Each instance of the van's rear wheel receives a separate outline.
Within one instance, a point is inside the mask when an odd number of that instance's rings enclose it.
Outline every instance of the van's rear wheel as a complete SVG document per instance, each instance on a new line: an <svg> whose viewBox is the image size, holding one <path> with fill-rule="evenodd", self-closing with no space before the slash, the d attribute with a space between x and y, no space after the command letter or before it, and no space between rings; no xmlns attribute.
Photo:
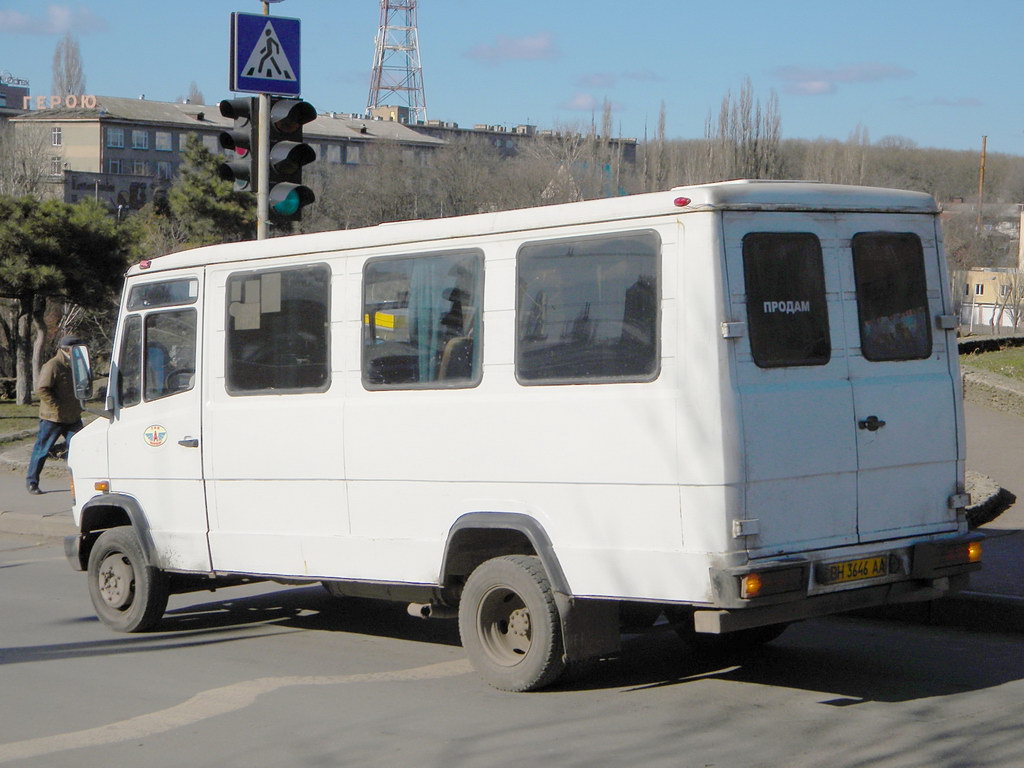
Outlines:
<svg viewBox="0 0 1024 768"><path fill-rule="evenodd" d="M510 555L488 560L473 570L462 592L459 608L459 625L463 646L476 671L491 685L502 690L515 691L535 690L553 683L565 670L560 620L550 583L538 558L534 556Z"/></svg>
<svg viewBox="0 0 1024 768"><path fill-rule="evenodd" d="M90 553L88 565L88 580L90 597L98 617L108 626L120 632L141 632L153 628L160 621L166 608L169 593L168 580L165 574L147 564L137 537L132 527L125 526L104 531L96 541Z"/></svg>

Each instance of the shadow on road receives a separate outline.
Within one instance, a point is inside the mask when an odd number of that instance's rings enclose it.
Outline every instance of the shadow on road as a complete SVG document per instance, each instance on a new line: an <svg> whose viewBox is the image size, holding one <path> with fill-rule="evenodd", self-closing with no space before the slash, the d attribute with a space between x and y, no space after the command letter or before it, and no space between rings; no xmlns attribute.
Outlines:
<svg viewBox="0 0 1024 768"><path fill-rule="evenodd" d="M902 702L989 688L1024 678L1024 659L1017 638L838 617L795 625L773 643L744 653L718 654L689 648L671 630L624 637L622 651L612 657L588 664L550 692L562 694L592 690L617 690L626 695L712 679L804 690L822 694L821 705L852 706L866 702ZM422 620L408 615L403 604L359 598L335 599L318 587L293 588L191 604L168 612L156 632L137 635L112 635L109 640L32 647L0 649L0 664L20 663L192 647L287 634L295 630L344 633L450 646L461 644L455 620Z"/></svg>

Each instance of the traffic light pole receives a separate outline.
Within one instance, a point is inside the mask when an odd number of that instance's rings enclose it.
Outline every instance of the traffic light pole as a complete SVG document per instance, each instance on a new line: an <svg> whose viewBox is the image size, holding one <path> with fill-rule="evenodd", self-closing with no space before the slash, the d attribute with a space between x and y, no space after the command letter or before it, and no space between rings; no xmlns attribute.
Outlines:
<svg viewBox="0 0 1024 768"><path fill-rule="evenodd" d="M258 163L256 191L257 205L257 240L267 239L268 233L269 207L270 174L269 169L270 139L270 98L268 94L262 93L258 95L258 121L257 125L258 141L257 159Z"/></svg>
<svg viewBox="0 0 1024 768"><path fill-rule="evenodd" d="M258 122L257 126L258 142L257 163L258 161L256 195L257 199L257 240L267 239L268 235L270 175L269 171L270 121L270 99L268 94L261 92L258 96ZM270 16L269 0L262 0L263 16Z"/></svg>

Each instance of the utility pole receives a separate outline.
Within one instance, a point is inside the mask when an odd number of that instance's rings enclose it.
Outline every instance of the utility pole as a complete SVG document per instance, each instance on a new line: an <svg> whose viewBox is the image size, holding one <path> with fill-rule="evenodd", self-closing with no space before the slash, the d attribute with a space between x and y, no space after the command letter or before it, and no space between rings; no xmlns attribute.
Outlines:
<svg viewBox="0 0 1024 768"><path fill-rule="evenodd" d="M976 233L980 234L982 229L983 211L984 191L986 156L987 136L983 136L980 160L979 177L978 205L976 225Z"/></svg>

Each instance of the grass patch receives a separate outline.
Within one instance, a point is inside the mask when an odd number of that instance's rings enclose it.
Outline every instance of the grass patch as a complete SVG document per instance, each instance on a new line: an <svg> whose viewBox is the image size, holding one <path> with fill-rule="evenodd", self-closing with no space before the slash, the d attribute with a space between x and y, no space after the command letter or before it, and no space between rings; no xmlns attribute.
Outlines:
<svg viewBox="0 0 1024 768"><path fill-rule="evenodd" d="M999 351L965 355L961 356L961 363L966 366L975 368L1024 381L1024 347L1011 347Z"/></svg>
<svg viewBox="0 0 1024 768"><path fill-rule="evenodd" d="M8 434L38 427L38 405L20 405L7 401L0 401L0 434Z"/></svg>

